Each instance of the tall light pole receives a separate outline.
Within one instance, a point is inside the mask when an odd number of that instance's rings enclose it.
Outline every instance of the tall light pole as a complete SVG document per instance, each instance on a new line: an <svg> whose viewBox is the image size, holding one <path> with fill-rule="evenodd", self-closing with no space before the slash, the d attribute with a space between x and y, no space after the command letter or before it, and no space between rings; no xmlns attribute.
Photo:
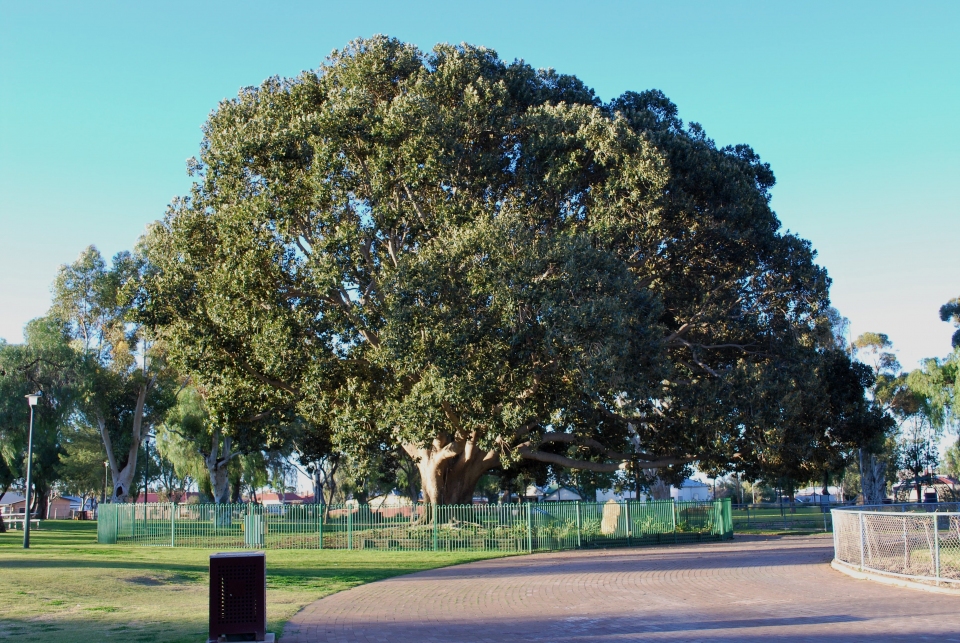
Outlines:
<svg viewBox="0 0 960 643"><path fill-rule="evenodd" d="M32 432L33 426L34 408L42 394L39 390L37 393L26 395L30 409L30 418L28 438L27 468L26 475L25 503L24 512L24 524L23 549L29 549L30 543L30 522L32 458Z"/></svg>

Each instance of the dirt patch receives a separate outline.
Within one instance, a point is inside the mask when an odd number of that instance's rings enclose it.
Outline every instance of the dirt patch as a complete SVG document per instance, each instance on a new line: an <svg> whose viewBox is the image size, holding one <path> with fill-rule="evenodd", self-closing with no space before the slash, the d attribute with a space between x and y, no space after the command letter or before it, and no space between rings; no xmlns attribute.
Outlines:
<svg viewBox="0 0 960 643"><path fill-rule="evenodd" d="M125 579L129 583L144 586L151 586L151 587L164 585L169 583L169 581L165 579L161 579L147 576L137 576Z"/></svg>

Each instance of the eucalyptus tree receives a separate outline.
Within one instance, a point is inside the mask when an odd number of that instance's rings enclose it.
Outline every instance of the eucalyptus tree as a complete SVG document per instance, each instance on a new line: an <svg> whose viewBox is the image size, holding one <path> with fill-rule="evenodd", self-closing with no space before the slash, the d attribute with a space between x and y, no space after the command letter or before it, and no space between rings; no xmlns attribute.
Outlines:
<svg viewBox="0 0 960 643"><path fill-rule="evenodd" d="M320 69L292 79L273 78L220 104L206 124L199 157L189 164L196 181L189 197L178 199L143 241L149 267L139 301L139 317L163 336L177 365L204 387L211 415L236 432L267 417L278 432L297 418L328 437L334 450L353 456L400 447L417 463L427 502L468 502L483 473L527 462L597 472L682 466L696 458L731 458L729 446L741 432L728 393L738 387L759 388L757 377L781 362L804 363L827 303L827 274L814 263L810 243L784 232L768 204L774 175L749 147L717 148L698 125L683 126L673 105L660 92L629 93L605 105L577 78L500 60L493 51L479 47L439 45L428 53L384 36L336 50ZM743 441L738 458L756 459L754 448Z"/></svg>
<svg viewBox="0 0 960 643"><path fill-rule="evenodd" d="M65 323L74 348L83 359L79 367L77 409L85 423L98 429L109 465L113 484L111 498L113 502L129 501L134 486L141 443L153 425L160 421L171 404L176 386L176 375L168 368L162 344L156 342L147 329L130 318L131 294L136 292L143 263L129 252L118 253L108 267L96 247L90 246L72 264L60 266L53 288L52 315Z"/></svg>
<svg viewBox="0 0 960 643"><path fill-rule="evenodd" d="M860 335L851 343L850 348L853 356L872 370L873 382L867 390L875 408L889 418L893 418L896 407L905 391L906 379L901 373L901 367L893 350L893 345L888 336L882 333L868 332ZM886 496L888 466L893 471L896 467L896 454L887 432L873 436L868 442L861 444L857 454L863 500L864 504L880 504ZM890 429L894 428L891 420Z"/></svg>

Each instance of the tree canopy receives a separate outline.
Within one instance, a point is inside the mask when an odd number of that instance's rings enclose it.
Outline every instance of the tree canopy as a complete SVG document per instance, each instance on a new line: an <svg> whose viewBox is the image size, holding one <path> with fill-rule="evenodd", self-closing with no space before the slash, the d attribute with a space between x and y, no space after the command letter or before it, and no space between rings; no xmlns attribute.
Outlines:
<svg viewBox="0 0 960 643"><path fill-rule="evenodd" d="M484 47L439 45L429 53L382 36L336 50L321 68L292 79L272 78L219 105L205 126L200 155L189 164L196 181L189 197L179 198L143 241L144 276L137 294L138 316L162 336L172 361L204 389L207 410L238 442L267 440L296 424L320 435L316 442L349 454L399 446L417 462L428 502L467 502L484 472L527 462L599 472L677 466L696 460L711 466L752 466L760 461L771 412L783 431L811 407L786 403L783 394L816 377L846 391L849 377L863 384L849 363L823 350L829 283L808 242L783 231L769 204L773 173L748 146L718 148L698 124L683 125L675 106L659 92L628 93L606 104L577 78L502 60ZM821 434L838 423L810 418ZM843 414L851 403L841 394L835 411Z"/></svg>
<svg viewBox="0 0 960 643"><path fill-rule="evenodd" d="M161 420L172 403L177 378L167 366L162 346L155 343L145 329L131 318L132 294L137 292L143 262L129 252L118 253L108 267L96 247L90 246L71 264L61 266L53 287L52 316L61 321L78 357L76 368L78 372L75 409L84 423L99 430L111 472L114 501L128 501L136 484L137 460L141 444L151 427Z"/></svg>

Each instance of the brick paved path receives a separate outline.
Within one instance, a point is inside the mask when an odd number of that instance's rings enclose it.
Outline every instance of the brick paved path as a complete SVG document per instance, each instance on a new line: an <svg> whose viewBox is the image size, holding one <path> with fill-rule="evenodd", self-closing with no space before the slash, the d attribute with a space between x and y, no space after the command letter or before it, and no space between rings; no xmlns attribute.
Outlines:
<svg viewBox="0 0 960 643"><path fill-rule="evenodd" d="M705 545L552 553L492 560L392 578L335 594L311 604L289 622L281 643L408 643L463 642L473 643L633 641L818 641L960 641L960 597L932 593L855 580L829 568L833 543L828 536L778 538L738 537L735 541Z"/></svg>

